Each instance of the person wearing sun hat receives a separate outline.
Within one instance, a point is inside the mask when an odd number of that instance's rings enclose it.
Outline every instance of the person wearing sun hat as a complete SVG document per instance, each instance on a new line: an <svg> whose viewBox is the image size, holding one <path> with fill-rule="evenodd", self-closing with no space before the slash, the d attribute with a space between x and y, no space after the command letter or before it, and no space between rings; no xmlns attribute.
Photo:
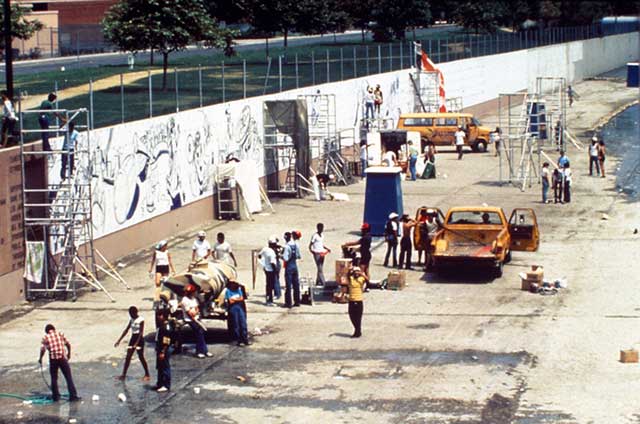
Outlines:
<svg viewBox="0 0 640 424"><path fill-rule="evenodd" d="M206 231L198 231L198 238L194 242L192 248L192 262L199 260L205 260L209 258L211 254L211 247L210 243L206 239Z"/></svg>
<svg viewBox="0 0 640 424"><path fill-rule="evenodd" d="M363 291L368 279L359 267L354 267L349 271L348 292L348 297L349 301L348 306L348 313L352 324L354 328L354 332L351 338L359 338L362 334L362 318L364 309L363 304Z"/></svg>
<svg viewBox="0 0 640 424"><path fill-rule="evenodd" d="M387 223L386 223L384 232L385 240L387 244L387 250L385 256L384 262L384 266L387 267L389 263L389 258L392 253L392 265L395 269L397 266L397 256L398 234L398 214L394 212L389 214Z"/></svg>

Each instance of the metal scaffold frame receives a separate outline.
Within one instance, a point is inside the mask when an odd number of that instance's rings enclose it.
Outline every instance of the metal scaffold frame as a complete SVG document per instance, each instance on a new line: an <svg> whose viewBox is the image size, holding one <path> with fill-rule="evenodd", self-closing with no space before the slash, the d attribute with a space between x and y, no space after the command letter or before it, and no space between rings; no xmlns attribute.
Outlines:
<svg viewBox="0 0 640 424"><path fill-rule="evenodd" d="M508 182L515 185L524 191L527 186L531 187L534 180L538 180L538 170L540 166L541 148L539 135L537 131L532 131L534 124L539 131L540 120L536 119L532 126L532 117L541 118L534 110L533 104L539 103L536 95L532 96L526 93L504 93L499 95L498 104L498 125L502 131L501 138L502 142L499 153L499 179L501 183ZM508 175L504 175L503 167L506 160Z"/></svg>
<svg viewBox="0 0 640 424"><path fill-rule="evenodd" d="M92 175L91 144L91 116L87 108L72 110L63 109L45 110L20 110L20 150L22 181L23 226L25 245L34 242L43 244L42 265L42 275L40 281L25 281L26 299L59 296L66 298L70 294L75 301L79 289L87 286L104 292L111 300L116 301L97 278L97 269L103 269L96 263L93 241L91 182ZM77 130L82 131L73 150L65 150L63 145L52 150L37 150L32 146L27 146L25 140L28 134L59 136L61 132L68 141L70 136L69 125L73 122ZM27 124L44 114L53 114L63 122L62 126L45 129L39 128L27 128ZM61 171L60 182L50 181L49 167L61 165L64 159L67 166ZM44 175L27 169L30 161L39 158L44 158ZM126 286L126 281L117 279ZM108 262L100 255L107 266Z"/></svg>
<svg viewBox="0 0 640 424"><path fill-rule="evenodd" d="M567 90L567 85L565 77L536 77L536 93L539 100L544 101L547 118L546 122L551 124L551 130L548 137L552 138L557 150L566 150L566 134Z"/></svg>

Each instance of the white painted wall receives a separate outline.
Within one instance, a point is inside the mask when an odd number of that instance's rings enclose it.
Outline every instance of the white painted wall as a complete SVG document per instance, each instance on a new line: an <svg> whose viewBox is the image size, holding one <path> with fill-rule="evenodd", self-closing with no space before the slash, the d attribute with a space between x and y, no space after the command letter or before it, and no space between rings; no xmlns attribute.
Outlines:
<svg viewBox="0 0 640 424"><path fill-rule="evenodd" d="M355 127L362 113L362 98L369 85L380 84L384 94L383 116L396 119L401 112L411 111L413 107L413 93L408 71L404 70L227 103L99 129L92 132L93 158L94 171L92 176L95 237L100 237L162 214L212 194L211 167L223 161L227 154L232 153L241 159L255 161L260 175L264 175L262 140L262 105L265 100L292 99L299 95L320 93L336 95L338 129ZM537 76L559 76L574 81L613 69L638 58L638 33L570 43L446 63L439 66L444 75L447 97L463 97L465 107L492 100L500 94L528 89L533 91ZM60 164L55 162L50 169L50 182L58 178Z"/></svg>

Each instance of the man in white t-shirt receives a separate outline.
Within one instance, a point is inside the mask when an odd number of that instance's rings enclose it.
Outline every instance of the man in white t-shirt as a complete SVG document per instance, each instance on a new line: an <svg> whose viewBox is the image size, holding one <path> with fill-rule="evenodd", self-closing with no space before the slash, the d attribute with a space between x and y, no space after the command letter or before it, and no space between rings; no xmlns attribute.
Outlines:
<svg viewBox="0 0 640 424"><path fill-rule="evenodd" d="M259 262L265 273L266 301L266 306L274 306L273 300L274 296L277 273L277 260L276 250L278 247L278 240L276 236L271 236L268 241L268 246L262 249L259 254Z"/></svg>
<svg viewBox="0 0 640 424"><path fill-rule="evenodd" d="M207 259L211 254L211 247L209 243L206 239L206 235L205 231L199 231L197 240L194 241L192 248L192 263L198 260Z"/></svg>
<svg viewBox="0 0 640 424"><path fill-rule="evenodd" d="M309 246L309 250L313 255L314 259L317 269L317 273L316 284L319 285L324 286L326 282L323 272L324 257L331 251L324 244L324 238L322 234L325 226L321 223L317 223L317 231L312 237Z"/></svg>
<svg viewBox="0 0 640 424"><path fill-rule="evenodd" d="M205 339L205 331L200 321L200 312L199 303L195 296L196 292L196 287L192 284L190 284L185 287L185 294L180 303L181 308L184 313L184 320L191 328L195 335L196 343L196 356L199 358L211 357L212 355L208 350Z"/></svg>
<svg viewBox="0 0 640 424"><path fill-rule="evenodd" d="M592 138L592 142L589 148L589 157L590 161L589 168L590 176L593 176L593 167L595 163L595 169L598 176L600 175L600 171L598 157L599 150L598 145L598 137L594 135Z"/></svg>
<svg viewBox="0 0 640 424"><path fill-rule="evenodd" d="M462 126L458 126L458 130L455 133L455 144L458 155L458 160L461 160L463 155L463 148L465 143L465 139L466 135L462 128Z"/></svg>
<svg viewBox="0 0 640 424"><path fill-rule="evenodd" d="M237 262L232 250L231 246L229 242L225 241L225 237L224 233L217 233L217 240L214 246L214 255L215 259L221 261L225 262L230 265L237 267Z"/></svg>

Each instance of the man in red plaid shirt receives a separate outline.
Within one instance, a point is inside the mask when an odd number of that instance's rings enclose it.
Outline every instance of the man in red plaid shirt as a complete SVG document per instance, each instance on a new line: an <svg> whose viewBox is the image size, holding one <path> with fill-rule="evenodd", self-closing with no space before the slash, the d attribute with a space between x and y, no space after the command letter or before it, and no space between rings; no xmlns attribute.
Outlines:
<svg viewBox="0 0 640 424"><path fill-rule="evenodd" d="M58 401L60 397L58 386L58 370L61 370L66 381L69 392L69 401L73 402L81 399L78 395L72 378L71 371L68 361L71 355L71 345L62 333L56 331L55 327L51 324L47 324L45 328L45 335L42 340L42 344L40 352L39 362L42 366L42 359L46 350L49 350L49 359L51 382L52 397L53 401Z"/></svg>

